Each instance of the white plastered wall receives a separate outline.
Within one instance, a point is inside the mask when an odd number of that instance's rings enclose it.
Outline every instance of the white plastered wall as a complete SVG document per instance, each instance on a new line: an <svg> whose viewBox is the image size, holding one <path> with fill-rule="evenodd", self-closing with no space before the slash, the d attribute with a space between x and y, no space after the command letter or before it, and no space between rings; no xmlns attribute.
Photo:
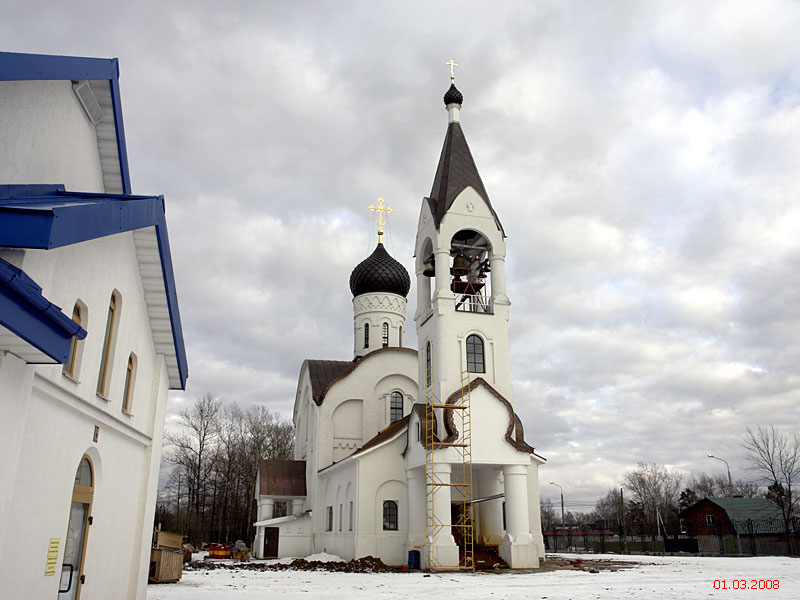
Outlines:
<svg viewBox="0 0 800 600"><path fill-rule="evenodd" d="M313 469L307 464L307 475L313 478L315 472L346 456L334 457L334 429L331 425L340 406L345 403L361 402L361 421L358 425L362 442L366 443L388 424L386 416L387 394L395 388L409 398L414 398L417 391L416 376L417 362L415 352L387 349L367 357L347 376L335 382L328 390L321 406L311 402L306 404L315 416L310 420L309 445L314 438ZM312 460L312 454L309 449L306 461ZM411 405L407 404L404 409L410 412ZM388 380L386 373L393 374Z"/></svg>
<svg viewBox="0 0 800 600"><path fill-rule="evenodd" d="M90 122L72 89L71 81L0 81L0 140L0 184L64 184L67 190L104 193L103 181L94 125Z"/></svg>
<svg viewBox="0 0 800 600"><path fill-rule="evenodd" d="M348 560L355 557L355 537L357 533L359 524L355 522L351 531L349 519L349 501L354 501L354 513L358 514L365 507L359 506L355 491L359 485L357 463L350 458L346 463L327 470L320 474L319 487L321 491L319 507L314 510L314 522L315 526L314 547L316 552L326 552L337 555ZM333 522L330 530L326 529L328 514L328 506L333 510Z"/></svg>
<svg viewBox="0 0 800 600"><path fill-rule="evenodd" d="M24 365L15 357L3 357L0 368L0 393L0 422L14 433L2 438L5 484L0 499L0 574L8 597L56 597L59 576L43 576L49 538L61 538L58 562L60 568L76 468L85 453L92 459L97 476L85 562L86 584L81 588L81 600L105 599L112 588L123 597L144 600L168 383L165 358L155 352L132 233L128 232L51 250L0 251L0 256L24 270L43 288L43 294L70 316L76 300L85 306L83 326L89 333L80 344L80 366L72 378L63 375L61 365ZM95 131L74 94L70 81L29 81L25 82L0 82L0 184L63 184L68 191L104 193ZM95 393L110 296L115 289L121 296L107 393L103 399ZM122 396L129 353L135 352L137 363L130 415L122 412ZM92 441L96 425L99 429L98 442Z"/></svg>
<svg viewBox="0 0 800 600"><path fill-rule="evenodd" d="M372 351L383 347L382 335L384 322L388 325L388 347L400 347L400 328L405 332L405 315L407 302L405 298L396 294L381 292L358 295L353 299L354 315L354 356L363 356ZM369 335L365 341L364 329L367 323L369 327Z"/></svg>
<svg viewBox="0 0 800 600"><path fill-rule="evenodd" d="M358 533L355 552L357 557L370 555L380 558L385 564L396 565L405 564L407 559L408 515L408 495L405 463L402 454L406 444L406 434L404 429L392 440L363 454L358 457L359 480L358 493ZM383 502L388 500L397 502L398 510L398 527L396 531L387 531L383 529Z"/></svg>

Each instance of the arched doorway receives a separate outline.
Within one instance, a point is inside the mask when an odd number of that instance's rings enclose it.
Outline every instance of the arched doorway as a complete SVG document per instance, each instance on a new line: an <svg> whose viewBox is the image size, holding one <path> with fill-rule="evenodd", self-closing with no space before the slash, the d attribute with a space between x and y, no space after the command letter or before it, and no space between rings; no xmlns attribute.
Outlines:
<svg viewBox="0 0 800 600"><path fill-rule="evenodd" d="M64 551L58 599L63 600L78 600L80 596L80 590L84 580L83 570L86 545L87 541L94 487L94 474L91 461L88 456L84 455L81 460L75 475L67 532L64 545Z"/></svg>

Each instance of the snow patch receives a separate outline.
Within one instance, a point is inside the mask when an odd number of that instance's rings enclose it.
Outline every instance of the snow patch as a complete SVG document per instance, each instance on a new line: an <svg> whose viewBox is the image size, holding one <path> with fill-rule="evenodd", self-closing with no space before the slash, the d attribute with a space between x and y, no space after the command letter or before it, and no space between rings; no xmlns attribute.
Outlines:
<svg viewBox="0 0 800 600"><path fill-rule="evenodd" d="M326 562L347 562L339 556L323 552L321 553L313 554L306 557L305 556L305 560L311 562L311 561Z"/></svg>

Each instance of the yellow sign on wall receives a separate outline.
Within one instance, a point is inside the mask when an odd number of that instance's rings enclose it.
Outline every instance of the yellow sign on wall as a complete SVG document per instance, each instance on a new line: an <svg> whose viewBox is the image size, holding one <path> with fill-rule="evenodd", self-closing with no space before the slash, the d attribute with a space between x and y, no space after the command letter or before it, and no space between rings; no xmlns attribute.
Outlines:
<svg viewBox="0 0 800 600"><path fill-rule="evenodd" d="M55 575L57 567L59 547L60 547L60 538L50 538L49 543L47 557L46 561L45 576Z"/></svg>

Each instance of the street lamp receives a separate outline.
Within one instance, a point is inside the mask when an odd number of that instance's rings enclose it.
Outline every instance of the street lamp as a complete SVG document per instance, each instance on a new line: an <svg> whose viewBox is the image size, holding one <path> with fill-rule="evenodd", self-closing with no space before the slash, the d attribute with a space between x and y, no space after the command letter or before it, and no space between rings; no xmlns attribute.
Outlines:
<svg viewBox="0 0 800 600"><path fill-rule="evenodd" d="M725 463L726 465L729 484L729 492L732 498L733 496L733 490L732 481L729 464L726 460L708 453L707 457L719 460Z"/></svg>
<svg viewBox="0 0 800 600"><path fill-rule="evenodd" d="M724 459L711 454L706 455L710 458L722 461L726 464L728 480L729 482L729 492L731 499L734 524L733 524L736 537L737 553L741 555L741 548L738 528L736 524L737 519L736 512L732 481L729 463Z"/></svg>
<svg viewBox="0 0 800 600"><path fill-rule="evenodd" d="M563 490L562 486L552 481L548 483L556 486L560 488L561 511L561 515L562 535L564 535L564 526L565 528L564 519L564 501ZM557 541L557 536L556 539Z"/></svg>

